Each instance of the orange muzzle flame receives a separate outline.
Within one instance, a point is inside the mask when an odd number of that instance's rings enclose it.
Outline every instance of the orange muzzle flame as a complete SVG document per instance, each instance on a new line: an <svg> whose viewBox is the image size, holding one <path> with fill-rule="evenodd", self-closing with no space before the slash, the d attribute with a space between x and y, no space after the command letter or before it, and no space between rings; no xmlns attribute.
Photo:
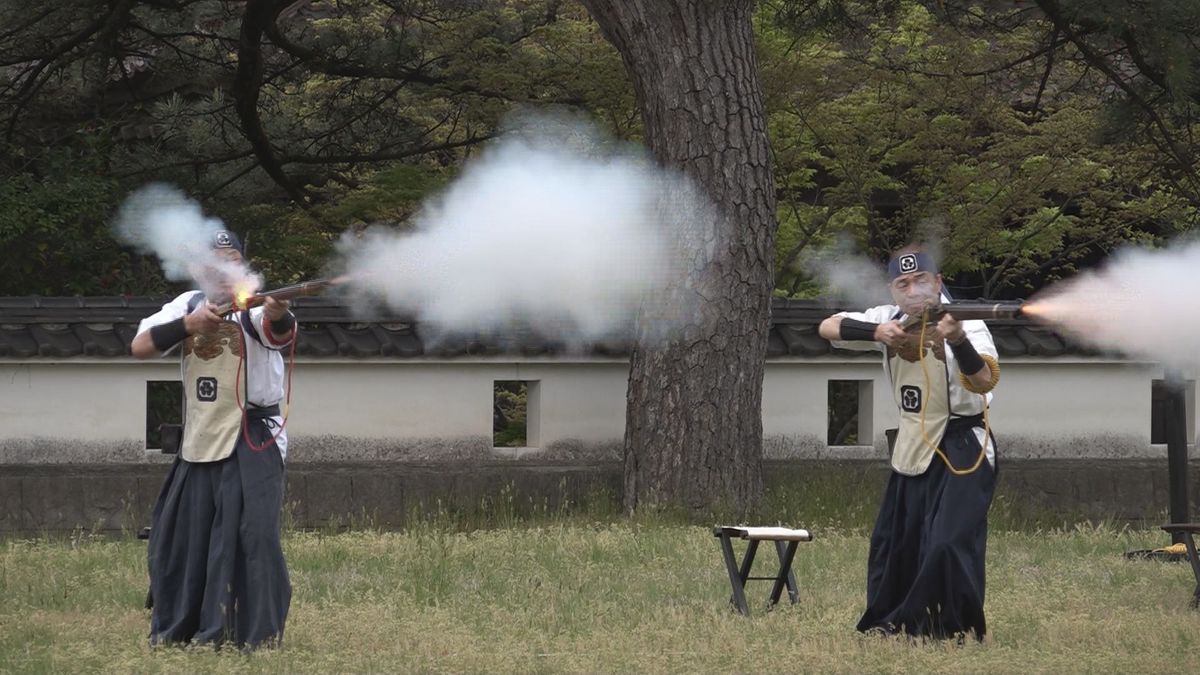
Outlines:
<svg viewBox="0 0 1200 675"><path fill-rule="evenodd" d="M1021 314L1034 318L1045 317L1045 308L1043 303L1027 302L1021 306Z"/></svg>
<svg viewBox="0 0 1200 675"><path fill-rule="evenodd" d="M247 309L248 303L255 294L255 289L252 285L246 284L240 284L236 289L234 299L234 304L237 309L242 310Z"/></svg>
<svg viewBox="0 0 1200 675"><path fill-rule="evenodd" d="M1029 318L1043 322L1052 322L1072 313L1073 307L1060 299L1051 298L1023 303L1021 307L1021 314Z"/></svg>

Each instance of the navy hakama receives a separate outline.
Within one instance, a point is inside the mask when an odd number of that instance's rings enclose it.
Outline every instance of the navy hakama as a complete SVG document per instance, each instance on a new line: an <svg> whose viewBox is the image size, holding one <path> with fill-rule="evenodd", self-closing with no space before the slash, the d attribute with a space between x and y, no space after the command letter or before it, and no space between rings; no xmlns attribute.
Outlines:
<svg viewBox="0 0 1200 675"><path fill-rule="evenodd" d="M151 643L233 644L239 647L278 643L282 639L292 591L280 541L280 519L284 482L284 464L279 450L269 442L277 407L249 411L249 432L255 445L268 444L264 451L252 451L240 434L233 454L217 462L190 462L177 457L167 477L153 512L148 561L153 605Z"/></svg>
<svg viewBox="0 0 1200 675"><path fill-rule="evenodd" d="M872 630L933 638L960 637L969 634L981 640L986 632L984 611L987 514L994 494L997 470L986 460L975 471L965 475L952 475L941 458L935 458L924 473L912 477L892 471L871 539L868 566L867 608L857 626L860 631ZM983 426L980 416L950 419L940 445L955 467L971 467L982 449L974 428Z"/></svg>

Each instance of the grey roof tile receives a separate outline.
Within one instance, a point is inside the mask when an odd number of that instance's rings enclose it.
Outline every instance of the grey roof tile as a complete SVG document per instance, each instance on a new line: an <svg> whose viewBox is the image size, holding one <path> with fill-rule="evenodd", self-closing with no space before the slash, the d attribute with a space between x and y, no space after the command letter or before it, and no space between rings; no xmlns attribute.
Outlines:
<svg viewBox="0 0 1200 675"><path fill-rule="evenodd" d="M26 326L0 326L0 356L20 358L30 358L39 355L39 345Z"/></svg>
<svg viewBox="0 0 1200 675"><path fill-rule="evenodd" d="M334 298L312 297L292 301L302 328L295 352L306 357L390 358L492 356L506 353L539 356L561 353L583 353L619 359L630 355L631 345L628 341L598 340L583 350L569 350L558 340L526 330L495 336L443 336L426 340L411 317L382 314L367 319L351 316L349 309ZM25 358L118 357L127 355L139 320L157 311L168 298L109 296L101 297L0 297L0 358ZM816 333L818 323L838 309L820 302L775 299L772 309L772 326L768 335L767 357L816 357L834 354L844 357L875 358L877 353L836 350ZM1022 320L1004 320L990 323L997 349L1002 356L1057 356L1065 354L1097 354L1067 341L1051 331Z"/></svg>
<svg viewBox="0 0 1200 675"><path fill-rule="evenodd" d="M1025 326L1018 326L1015 330L1016 334L1026 345L1028 354L1034 356L1058 356L1067 352L1068 348L1066 343L1056 335L1043 329L1035 329Z"/></svg>
<svg viewBox="0 0 1200 675"><path fill-rule="evenodd" d="M94 356L115 357L124 355L128 353L128 346L110 325L107 330L83 324L75 324L71 328L82 345L83 353L88 356Z"/></svg>
<svg viewBox="0 0 1200 675"><path fill-rule="evenodd" d="M770 331L768 335L767 356L768 358L784 356L788 354L788 346L780 334L779 327L775 326Z"/></svg>
<svg viewBox="0 0 1200 675"><path fill-rule="evenodd" d="M1014 356L1026 354L1027 347L1025 342L1017 335L1012 326L992 326L990 328L994 343L1000 356Z"/></svg>
<svg viewBox="0 0 1200 675"><path fill-rule="evenodd" d="M69 357L81 355L83 351L83 345L68 326L56 327L52 328L48 325L32 325L28 327L30 335L37 344L39 356L54 357Z"/></svg>

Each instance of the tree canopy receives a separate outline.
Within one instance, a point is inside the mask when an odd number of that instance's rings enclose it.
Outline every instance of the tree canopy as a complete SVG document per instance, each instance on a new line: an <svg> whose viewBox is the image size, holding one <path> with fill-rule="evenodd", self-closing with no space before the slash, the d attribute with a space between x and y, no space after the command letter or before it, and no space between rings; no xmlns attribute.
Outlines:
<svg viewBox="0 0 1200 675"><path fill-rule="evenodd" d="M504 114L518 105L567 105L594 111L618 133L632 134L632 101L617 58L579 6L553 1L393 2L365 0L310 2L188 0L97 2L75 0L39 7L3 0L0 13L20 19L3 28L0 43L0 242L23 263L0 274L0 293L100 293L153 291L163 286L152 266L133 265L107 236L108 215L128 190L153 179L178 184L236 229L250 234L251 249L272 252L258 261L280 280L313 272L329 252L331 241L346 228L381 220L402 223L422 196L441 184L476 145L493 137Z"/></svg>
<svg viewBox="0 0 1200 675"><path fill-rule="evenodd" d="M1199 202L1190 187L1190 170L1170 149L1150 115L1131 115L1129 97L1035 6L1012 8L1012 3L971 3L956 7L941 3L896 2L890 3L837 3L841 11L830 21L811 16L799 25L793 11L770 14L760 30L780 194L779 293L818 293L813 277L797 265L805 250L847 232L862 251L878 259L914 237L939 241L948 277L965 293L989 297L1017 297L1097 261L1123 243L1157 244L1195 226ZM1132 70L1123 76L1140 86L1153 84ZM1170 134L1187 135L1188 130L1171 122Z"/></svg>
<svg viewBox="0 0 1200 675"><path fill-rule="evenodd" d="M155 264L117 246L107 224L128 191L154 179L176 183L249 238L252 257L275 283L317 273L341 232L380 220L402 225L423 197L443 185L478 145L499 134L504 115L521 106L564 106L586 112L620 139L641 139L642 123L621 60L581 5L569 0L343 0L332 2L185 0L69 0L39 5L0 0L0 112L0 242L11 261L0 269L0 294L106 294L160 292L168 288ZM1093 263L1124 243L1158 244L1195 227L1200 199L1194 141L1200 86L1200 6L1187 0L1044 0L1013 2L970 0L763 0L757 8L755 26L772 151L778 209L776 294L808 297L822 292L821 282L802 266L805 254L845 236L875 260L912 236L940 240L950 281L969 295L1017 297Z"/></svg>

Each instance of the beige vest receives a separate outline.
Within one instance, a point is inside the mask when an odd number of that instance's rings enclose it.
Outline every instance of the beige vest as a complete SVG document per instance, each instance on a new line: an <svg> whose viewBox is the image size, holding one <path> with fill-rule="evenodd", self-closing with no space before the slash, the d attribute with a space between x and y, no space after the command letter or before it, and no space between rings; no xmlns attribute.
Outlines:
<svg viewBox="0 0 1200 675"><path fill-rule="evenodd" d="M181 453L183 459L190 462L215 462L229 457L234 452L242 424L242 412L238 405L238 373L242 365L243 344L240 325L231 321L225 321L210 335L197 334L186 338L182 345L183 375L186 411ZM245 387L244 372L239 386Z"/></svg>
<svg viewBox="0 0 1200 675"><path fill-rule="evenodd" d="M917 348L919 336L910 334L907 342L896 348L888 347L888 361L895 396L900 406L899 428L891 460L892 467L898 473L914 476L925 472L933 458L935 450L945 431L950 414L948 369L945 358L945 342L935 335L932 340L926 335L927 346L922 360Z"/></svg>

